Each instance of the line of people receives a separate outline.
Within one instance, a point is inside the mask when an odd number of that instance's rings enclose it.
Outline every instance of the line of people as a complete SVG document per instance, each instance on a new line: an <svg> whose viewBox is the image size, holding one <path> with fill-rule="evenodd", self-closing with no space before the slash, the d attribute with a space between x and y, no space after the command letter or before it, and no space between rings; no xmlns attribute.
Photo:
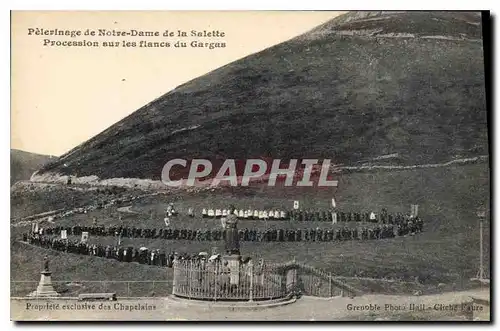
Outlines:
<svg viewBox="0 0 500 331"><path fill-rule="evenodd" d="M272 220L285 220L289 219L288 213L284 211L280 210L243 210L242 209L238 210L236 209L233 213L238 217L243 219L254 220L265 220L263 219ZM207 209L203 208L202 211L202 218L221 218L226 217L232 212L228 209ZM188 212L189 215L193 215L192 212Z"/></svg>
<svg viewBox="0 0 500 331"><path fill-rule="evenodd" d="M31 233L25 233L23 236L23 241L36 246L68 253L83 255L95 256L110 259L114 259L120 262L136 262L140 264L154 265L162 267L166 267L173 268L174 259L184 260L195 259L198 255L189 254L185 253L179 254L175 252L166 253L165 251L158 249L149 249L145 247L135 248L131 246L123 247L112 245L108 245L92 244L75 240L68 240Z"/></svg>
<svg viewBox="0 0 500 331"><path fill-rule="evenodd" d="M423 231L423 223L421 219L414 218L407 221L396 224L379 224L372 226L323 228L295 229L291 229L271 228L266 230L242 228L238 230L240 241L268 242L273 241L327 241L360 240L381 239L418 233ZM147 229L124 227L84 226L63 227L59 226L57 227L44 229L41 234L60 236L62 231L66 231L66 235L80 235L84 232L88 232L89 236L113 236L123 238L140 238L174 240L213 241L219 241L224 239L224 229L220 228L190 229L183 228L179 229L166 228L158 229Z"/></svg>
<svg viewBox="0 0 500 331"><path fill-rule="evenodd" d="M209 258L207 252L201 252L197 254L193 254L172 252L167 253L159 249L149 249L145 247L138 248L129 246L125 247L119 247L110 245L104 246L97 244L93 244L44 236L34 233L27 233L23 235L23 240L30 244L47 249L51 249L67 253L91 256L115 260L119 262L136 263L167 268L173 268L175 260L179 262L181 267L193 269L198 267L198 272L191 274L185 276L198 278L198 282L202 283L203 271L210 266L214 267L218 265L221 269L219 271L220 275L229 277L230 272L227 261L222 262L220 253L213 255ZM262 273L263 267L263 262L262 258L256 266L256 273ZM251 259L250 257L240 258L243 268L247 265ZM224 286L229 282L229 278L224 282L225 277L220 280L219 285Z"/></svg>
<svg viewBox="0 0 500 331"><path fill-rule="evenodd" d="M288 211L276 210L239 210L235 209L233 213L239 218L245 220L286 220L298 222L331 222L335 223L340 222L375 223L390 224L399 224L416 217L411 215L402 213L390 214L384 208L379 214L372 212L357 212L333 210L292 210ZM204 209L202 211L202 218L213 218L217 219L226 217L230 214L230 210L226 209ZM193 209L189 207L188 215L194 217Z"/></svg>
<svg viewBox="0 0 500 331"><path fill-rule="evenodd" d="M325 210L316 211L298 210L293 210L288 213L290 221L301 222L316 222L349 223L353 222L362 223L372 223L393 224L397 225L409 222L410 221L417 222L421 221L419 218L409 214L398 213L394 214L390 214L383 208L381 213L377 214L373 212L360 212Z"/></svg>

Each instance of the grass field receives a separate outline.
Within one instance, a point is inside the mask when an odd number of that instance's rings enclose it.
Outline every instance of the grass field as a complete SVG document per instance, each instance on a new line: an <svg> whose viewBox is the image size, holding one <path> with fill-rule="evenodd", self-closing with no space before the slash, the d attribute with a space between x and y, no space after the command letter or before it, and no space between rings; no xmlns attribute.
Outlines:
<svg viewBox="0 0 500 331"><path fill-rule="evenodd" d="M260 190L236 190L214 193L162 195L134 201L131 209L139 214L124 214L117 211L117 207L94 211L86 215L77 215L57 221L60 225L92 224L92 217L97 217L99 223L109 225L118 224L118 215L122 214L124 224L129 226L162 228L165 206L172 201L181 214L192 206L198 211L205 207L222 208L231 203L240 208L291 208L293 200L298 199L304 208L328 208L333 194L339 207L346 210L379 210L384 206L391 212L407 212L411 203L420 204L420 216L425 220L424 233L413 236L372 241L336 242L303 242L261 243L245 242L241 243L242 254L272 262L284 262L295 258L299 261L341 276L386 277L404 279L411 282L417 277L431 292L440 289L463 289L471 286L467 279L475 276L479 263L479 240L476 208L480 205L489 206L489 172L487 163L446 168L391 172L362 173L345 175L339 178L339 186L335 192L312 189L299 191L286 188L268 188ZM85 257L49 251L12 243L11 280L38 280L41 258L48 253L53 256L54 279L95 280L158 280L167 281L171 279L170 271L155 267L115 262L94 257ZM212 247L222 248L222 242L210 242L172 241L125 238L122 245L143 246L185 252L211 251ZM219 221L181 216L172 220L172 227L219 227ZM489 222L485 227L484 240L486 274L489 275ZM265 228L265 223L256 221L240 221L239 227L254 227ZM104 244L115 244L117 239L106 237L89 239ZM13 242L26 227L12 227ZM307 227L318 225L301 223L289 226Z"/></svg>

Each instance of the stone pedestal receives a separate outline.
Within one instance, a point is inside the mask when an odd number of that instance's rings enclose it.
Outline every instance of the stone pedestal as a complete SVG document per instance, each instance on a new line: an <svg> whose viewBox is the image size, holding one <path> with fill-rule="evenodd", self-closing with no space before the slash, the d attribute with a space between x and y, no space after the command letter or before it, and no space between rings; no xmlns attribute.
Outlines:
<svg viewBox="0 0 500 331"><path fill-rule="evenodd" d="M230 273L230 285L239 285L240 263L240 255L228 255L223 257L223 259L228 262L228 266Z"/></svg>
<svg viewBox="0 0 500 331"><path fill-rule="evenodd" d="M31 297L56 297L61 295L55 291L52 285L51 278L51 272L49 271L42 271L41 274L41 278L38 286L36 290L28 295Z"/></svg>

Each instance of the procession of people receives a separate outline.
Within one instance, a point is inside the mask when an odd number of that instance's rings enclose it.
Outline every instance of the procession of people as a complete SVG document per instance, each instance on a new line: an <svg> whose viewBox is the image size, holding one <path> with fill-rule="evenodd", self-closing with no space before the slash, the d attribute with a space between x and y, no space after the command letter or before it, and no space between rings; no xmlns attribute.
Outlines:
<svg viewBox="0 0 500 331"><path fill-rule="evenodd" d="M114 245L109 245L93 244L79 240L62 239L57 237L51 237L34 233L23 234L23 241L36 246L68 253L83 255L93 256L116 260L120 262L136 262L140 264L152 265L172 268L175 259L183 260L198 259L200 256L186 253L168 252L158 249L149 249L145 247L135 247L129 246L125 247Z"/></svg>
<svg viewBox="0 0 500 331"><path fill-rule="evenodd" d="M132 262L163 267L172 267L175 260L198 260L202 257L195 254L179 253L122 244L122 240L136 238L171 240L208 241L224 241L228 231L225 220L231 218L242 219L243 226L246 219L286 220L288 224L287 229L272 225L280 223L264 223L267 229L243 227L230 234L242 242L339 242L351 240L375 240L414 235L423 231L423 220L412 214L390 214L383 208L380 214L370 213L344 212L336 209L311 211L294 209L290 211L274 210L239 210L233 207L229 209L202 209L202 218L220 218L222 221L220 225L210 228L206 225L195 229L182 227L178 228L170 226L170 218L179 215L173 205L169 204L167 212L169 222L160 228L145 228L125 226L120 216L119 225L109 226L99 225L95 217L91 226L57 226L44 228L33 222L31 232L23 234L23 241L41 247L69 253L94 256L125 262ZM104 245L88 239L97 237L113 237L117 239L116 245ZM329 226L303 227L297 225L312 223L319 224L324 221ZM187 215L195 218L194 208L189 208ZM413 204L412 211L416 213Z"/></svg>
<svg viewBox="0 0 500 331"><path fill-rule="evenodd" d="M265 242L306 241L320 241L324 242L350 240L365 240L390 238L415 234L423 231L423 222L419 217L400 221L396 224L361 225L354 227L341 226L291 229L271 227L265 230L244 228L239 229L238 233L241 241ZM124 238L134 238L203 241L219 241L224 239L224 231L223 227L198 229L182 228L165 228L155 229L120 226L105 227L101 226L85 226L59 227L40 229L45 236L59 236L63 231L68 236L79 236L86 232L92 237L104 237L108 236Z"/></svg>

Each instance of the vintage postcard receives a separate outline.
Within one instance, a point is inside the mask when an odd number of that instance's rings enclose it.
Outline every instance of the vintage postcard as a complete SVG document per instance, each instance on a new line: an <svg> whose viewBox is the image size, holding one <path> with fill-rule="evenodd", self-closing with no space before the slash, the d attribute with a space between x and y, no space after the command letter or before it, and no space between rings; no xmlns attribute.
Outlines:
<svg viewBox="0 0 500 331"><path fill-rule="evenodd" d="M11 151L10 286L11 320L18 321L404 321L490 321L490 165L488 124L491 49L489 12L440 11L12 11L11 16Z"/></svg>

